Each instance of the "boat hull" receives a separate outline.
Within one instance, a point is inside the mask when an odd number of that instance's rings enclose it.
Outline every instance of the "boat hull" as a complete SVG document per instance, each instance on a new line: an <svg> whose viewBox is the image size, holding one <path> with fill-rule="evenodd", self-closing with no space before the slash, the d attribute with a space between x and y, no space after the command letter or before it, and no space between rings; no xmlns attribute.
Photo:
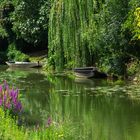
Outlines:
<svg viewBox="0 0 140 140"><path fill-rule="evenodd" d="M94 71L90 70L77 70L79 71L75 71L75 76L81 78L90 78L94 77Z"/></svg>
<svg viewBox="0 0 140 140"><path fill-rule="evenodd" d="M100 72L96 69L98 68L92 67L84 67L86 68L82 67L84 68L75 68L74 71L75 76L79 78L106 78L107 76L108 75L102 72Z"/></svg>
<svg viewBox="0 0 140 140"><path fill-rule="evenodd" d="M38 63L28 62L6 62L6 64L10 67L14 67L18 68L16 67L21 68L30 68L41 67L42 65Z"/></svg>

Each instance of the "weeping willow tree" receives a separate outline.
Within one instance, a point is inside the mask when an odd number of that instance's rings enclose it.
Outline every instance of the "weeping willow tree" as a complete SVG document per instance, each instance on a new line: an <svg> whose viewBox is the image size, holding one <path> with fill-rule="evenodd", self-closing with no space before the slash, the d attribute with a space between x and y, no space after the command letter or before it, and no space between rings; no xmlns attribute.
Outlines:
<svg viewBox="0 0 140 140"><path fill-rule="evenodd" d="M106 63L113 65L115 67L119 67L115 64L117 63L119 64L123 61L119 58L126 55L124 54L125 48L127 40L123 36L121 31L121 27L125 20L127 14L128 8L128 4L129 0L125 1L121 0L51 0L51 8L49 20L49 64L55 67L55 69L68 68L87 66L91 66L95 65L95 63L99 64L100 63L106 65Z"/></svg>
<svg viewBox="0 0 140 140"><path fill-rule="evenodd" d="M98 11L99 7L99 3L95 2L97 1L89 0L54 0L50 3L52 3L52 7L50 12L49 33L49 56L50 54L49 60L50 64L54 66L57 69L68 67L69 68L77 66L90 66L94 64L94 56L96 55L93 50L93 36L95 36L96 30L96 21L94 17L94 13Z"/></svg>

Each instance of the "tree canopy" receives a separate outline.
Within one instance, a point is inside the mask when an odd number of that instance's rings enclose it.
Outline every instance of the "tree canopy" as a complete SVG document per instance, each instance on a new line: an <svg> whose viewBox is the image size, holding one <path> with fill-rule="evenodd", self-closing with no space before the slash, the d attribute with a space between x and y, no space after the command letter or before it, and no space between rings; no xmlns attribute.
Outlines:
<svg viewBox="0 0 140 140"><path fill-rule="evenodd" d="M118 74L124 74L126 69L126 64L133 58L140 59L139 51L140 52L139 45L140 47L140 4L139 0L125 0L127 1L119 0L66 0L0 0L2 1L0 5L1 9L0 30L0 37L9 39L9 45L15 43L15 46L21 45L19 48L24 48L25 44L22 42L30 43L29 47L30 46L38 47L45 46L48 48L48 64L55 69L60 70L60 69L77 67L86 66L95 66L95 65L108 72L114 72ZM8 7L8 4L14 7L12 8Z"/></svg>

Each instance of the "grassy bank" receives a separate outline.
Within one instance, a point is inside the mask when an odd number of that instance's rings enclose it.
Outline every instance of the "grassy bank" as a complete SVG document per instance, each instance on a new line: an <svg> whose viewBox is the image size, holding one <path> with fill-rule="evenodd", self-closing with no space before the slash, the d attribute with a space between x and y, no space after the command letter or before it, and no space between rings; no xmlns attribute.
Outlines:
<svg viewBox="0 0 140 140"><path fill-rule="evenodd" d="M28 129L24 127L25 126L20 127L17 125L17 121L11 117L8 113L5 113L0 107L0 138L3 140L59 140L67 138L70 136L70 133L66 133L68 132L67 126L57 125L57 126L54 124L52 123L48 128L47 126L41 127L37 126L33 128L35 129Z"/></svg>
<svg viewBox="0 0 140 140"><path fill-rule="evenodd" d="M19 91L16 87L16 90L13 86L12 89L5 80L1 86L0 84L0 140L57 140L66 139L68 140L72 135L72 130L68 122L68 120L66 121L62 120L60 124L60 121L59 123L53 120L53 118L49 117L46 121L46 123L42 125L37 124L32 127L26 126L24 122L24 114L23 116L24 109L20 100L21 94L20 96Z"/></svg>

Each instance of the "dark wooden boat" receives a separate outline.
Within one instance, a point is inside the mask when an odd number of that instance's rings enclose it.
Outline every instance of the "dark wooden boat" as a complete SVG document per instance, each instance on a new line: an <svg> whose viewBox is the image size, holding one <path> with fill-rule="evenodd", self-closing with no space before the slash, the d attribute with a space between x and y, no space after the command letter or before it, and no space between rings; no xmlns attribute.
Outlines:
<svg viewBox="0 0 140 140"><path fill-rule="evenodd" d="M29 68L42 67L42 64L38 62L6 62L6 63L9 67L13 67L24 68Z"/></svg>
<svg viewBox="0 0 140 140"><path fill-rule="evenodd" d="M76 77L81 78L106 78L107 76L108 75L102 72L99 72L96 67L83 67L81 68L74 68L73 70L75 74Z"/></svg>
<svg viewBox="0 0 140 140"><path fill-rule="evenodd" d="M75 73L77 71L82 71L89 70L96 71L98 69L95 67L82 67L78 68L74 68Z"/></svg>
<svg viewBox="0 0 140 140"><path fill-rule="evenodd" d="M76 77L83 78L91 78L95 75L95 71L96 71L98 70L94 67L83 67L81 68L74 68L74 72Z"/></svg>

